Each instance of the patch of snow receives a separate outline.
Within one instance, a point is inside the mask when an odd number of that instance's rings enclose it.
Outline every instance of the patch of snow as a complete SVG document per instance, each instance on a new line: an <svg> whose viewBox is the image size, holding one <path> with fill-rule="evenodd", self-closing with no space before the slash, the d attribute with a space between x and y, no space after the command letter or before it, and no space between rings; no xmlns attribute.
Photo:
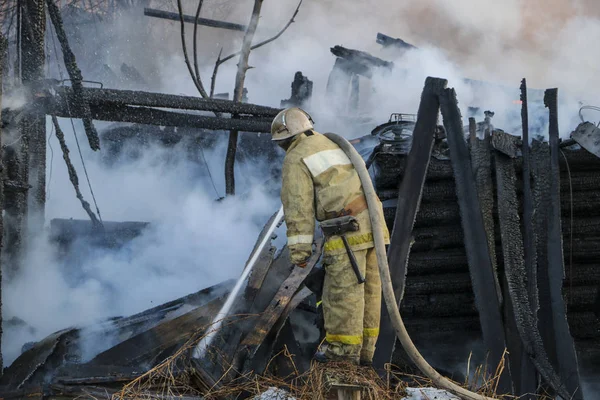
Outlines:
<svg viewBox="0 0 600 400"><path fill-rule="evenodd" d="M423 388L406 388L408 396L403 399L405 400L460 400L459 398L452 394L444 390L428 387Z"/></svg>
<svg viewBox="0 0 600 400"><path fill-rule="evenodd" d="M270 387L269 389L261 394L254 397L254 400L297 400L289 395L289 393L284 390L273 387Z"/></svg>

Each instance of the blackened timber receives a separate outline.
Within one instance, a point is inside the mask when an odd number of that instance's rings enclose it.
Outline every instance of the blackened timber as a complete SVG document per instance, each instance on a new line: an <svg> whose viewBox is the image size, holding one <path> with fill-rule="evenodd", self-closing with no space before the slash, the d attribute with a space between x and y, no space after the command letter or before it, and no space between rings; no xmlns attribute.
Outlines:
<svg viewBox="0 0 600 400"><path fill-rule="evenodd" d="M191 23L196 23L199 25L236 31L245 32L247 27L244 25L210 19L202 18L195 19L197 18L191 15L187 15L183 15L184 22ZM179 13L170 12L166 11L149 8L144 8L144 15L146 16L170 20L176 21L180 21L180 17Z"/></svg>
<svg viewBox="0 0 600 400"><path fill-rule="evenodd" d="M92 119L104 121L136 123L150 125L182 127L187 127L212 130L229 130L234 129L245 132L270 132L270 122L266 120L256 119L240 119L206 116L188 113L167 111L144 107L124 106L90 106ZM72 109L68 109L64 107L57 107L47 112L58 117L70 118L72 117L76 118L80 116L74 113Z"/></svg>
<svg viewBox="0 0 600 400"><path fill-rule="evenodd" d="M535 328L539 330L537 322L537 314L539 307L539 303L535 241L533 229L533 197L531 183L531 168L528 119L527 85L524 77L520 88L521 92L520 99L522 103L521 113L522 125L522 140L521 144L522 160L523 204L523 249L524 263L527 279L527 291ZM521 393L531 398L536 389L537 374L526 354L522 354L522 371L523 377ZM539 343L543 349L543 340L540 332ZM546 354L549 364L551 362L547 352Z"/></svg>
<svg viewBox="0 0 600 400"><path fill-rule="evenodd" d="M533 197L531 181L531 166L528 121L527 89L526 80L523 79L521 85L521 96L522 108L521 112L522 122L522 170L523 192L523 242L524 258L528 287L528 292L530 304L533 312L534 317L537 322L537 314L539 303L535 246L535 239L533 229Z"/></svg>
<svg viewBox="0 0 600 400"><path fill-rule="evenodd" d="M483 139L478 139L476 122L474 118L469 118L469 140L471 148L471 164L473 169L478 198L480 203L482 216L490 253L490 257L496 289L496 294L501 305L503 300L502 293L498 279L497 267L494 217L493 213L494 209L494 191L492 179L492 174L491 151L490 145L491 135L489 123L484 125Z"/></svg>
<svg viewBox="0 0 600 400"><path fill-rule="evenodd" d="M62 50L65 66L70 78L76 100L74 104L76 110L80 112L84 127L91 149L96 150L100 150L100 141L96 130L93 124L89 105L85 100L82 91L83 87L82 83L83 79L81 71L77 65L75 56L71 49L65 32L61 14L59 9L53 0L46 0L48 11Z"/></svg>
<svg viewBox="0 0 600 400"><path fill-rule="evenodd" d="M446 131L452 167L455 175L456 188L472 282L476 303L479 313L484 342L490 353L488 363L492 368L496 368L504 357L505 346L504 329L498 296L489 296L490 291L496 290L496 280L492 266L485 228L473 175L469 154L463 130L463 125L455 91L451 88L439 92L440 106ZM505 378L500 383L499 390L506 393L511 391L509 380Z"/></svg>
<svg viewBox="0 0 600 400"><path fill-rule="evenodd" d="M522 363L522 351L526 352L539 373L552 388L564 398L569 397L562 386L561 381L551 364L545 351L543 344L529 300L528 285L524 278L527 274L524 262L523 245L518 207L518 201L515 188L517 178L513 160L505 155L496 152L495 157L498 204L498 216L500 228L504 263L504 269L513 315L508 317L513 318L524 349L519 340L508 340L519 347L515 350L508 348L510 354L514 354L516 359L511 358L511 364L519 369L519 385L516 389L519 396L535 390L535 378L533 387L528 380L535 376L528 362Z"/></svg>
<svg viewBox="0 0 600 400"><path fill-rule="evenodd" d="M428 77L425 83L418 111L416 124L413 133L413 142L406 161L406 168L412 173L404 175L400 183L397 196L397 206L388 254L391 278L398 305L401 304L404 292L408 261L412 239L411 235L420 203L433 147L439 109L439 102L435 93L446 87L448 81ZM375 366L382 367L390 360L396 336L387 312L386 307L382 307L382 319L379 338L375 356Z"/></svg>
<svg viewBox="0 0 600 400"><path fill-rule="evenodd" d="M265 106L215 99L206 99L197 97L139 91L95 88L83 88L82 93L85 100L92 106L118 105L123 106L138 106L192 110L255 116L271 118L277 115L280 109ZM76 97L73 88L65 86L59 86L54 88L56 96L52 98L55 102L67 103L72 107Z"/></svg>
<svg viewBox="0 0 600 400"><path fill-rule="evenodd" d="M29 165L28 180L33 189L27 193L28 200L27 216L30 223L30 227L35 231L42 229L44 222L46 195L46 152L47 148L46 135L46 120L42 110L35 109L29 114L25 123L21 125L22 129L22 135L28 137L28 149ZM33 89L38 82L44 79L46 19L45 8L45 2L41 0L23 0L17 3L22 8L21 47L22 61L21 68L22 84L29 89L26 94L28 103L34 100Z"/></svg>
<svg viewBox="0 0 600 400"><path fill-rule="evenodd" d="M562 288L564 276L564 262L562 244L560 197L559 138L557 100L557 89L547 89L544 96L544 104L549 110L549 136L550 158L550 189L549 198L547 254L550 302L552 308L553 322L558 357L559 373L567 391L571 396L564 397L578 400L584 399L579 378L579 373L573 339L569 330L566 315L566 308L562 293Z"/></svg>

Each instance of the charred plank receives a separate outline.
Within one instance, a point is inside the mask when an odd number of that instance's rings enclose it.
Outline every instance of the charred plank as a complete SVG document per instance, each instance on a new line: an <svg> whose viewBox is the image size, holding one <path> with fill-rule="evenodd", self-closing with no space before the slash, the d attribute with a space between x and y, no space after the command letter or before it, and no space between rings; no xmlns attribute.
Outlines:
<svg viewBox="0 0 600 400"><path fill-rule="evenodd" d="M217 99L206 99L197 97L140 91L92 88L82 88L82 96L92 105L123 105L192 110L255 116L271 118L277 115L280 109L264 106ZM50 97L53 102L66 103L72 106L76 98L73 88L65 86L56 86L52 89L57 94L53 95L46 92L45 96Z"/></svg>
<svg viewBox="0 0 600 400"><path fill-rule="evenodd" d="M266 120L256 119L227 118L204 116L196 114L175 112L167 111L144 107L122 106L112 105L106 106L90 105L92 119L104 121L138 123L138 124L164 126L187 127L212 130L226 130L235 129L246 132L270 132L270 122ZM70 118L77 118L81 117L71 109L60 107L56 107L48 112L59 117Z"/></svg>
<svg viewBox="0 0 600 400"><path fill-rule="evenodd" d="M479 312L484 341L490 352L489 365L495 368L500 362L504 356L505 343L504 330L498 297L487 295L492 291L496 290L496 280L491 262L486 232L472 171L461 118L455 91L451 88L439 92L440 106L446 131L455 178L465 242L476 302ZM506 374L500 384L500 391L510 392L510 382Z"/></svg>
<svg viewBox="0 0 600 400"><path fill-rule="evenodd" d="M469 117L469 138L471 149L471 164L475 175L474 176L477 193L480 203L482 216L490 253L490 260L493 271L493 277L495 282L496 292L500 305L503 302L502 293L498 279L496 252L495 226L494 223L494 191L492 179L492 167L490 145L492 135L490 131L491 127L487 118L484 126L483 139L479 139L477 135L477 128L475 119Z"/></svg>
<svg viewBox="0 0 600 400"><path fill-rule="evenodd" d="M388 255L392 283L394 287L395 297L400 306L403 297L412 236L411 234L419 207L433 146L439 110L439 102L435 93L446 87L447 81L428 77L423 90L413 137L412 147L406 161L406 168L412 172L404 176L400 183L397 198L396 212ZM380 334L375 355L375 365L383 366L385 362L389 362L396 336L387 313L387 308L382 306L382 321L380 325Z"/></svg>
<svg viewBox="0 0 600 400"><path fill-rule="evenodd" d="M100 150L100 143L98 135L92 121L92 117L90 114L90 108L82 93L83 87L82 83L83 79L81 72L76 62L75 56L70 47L64 27L61 14L59 9L53 0L46 0L49 15L55 28L56 34L60 43L64 59L64 63L72 83L74 96L76 100L73 105L77 113L81 114L81 118L83 122L88 141L92 150Z"/></svg>

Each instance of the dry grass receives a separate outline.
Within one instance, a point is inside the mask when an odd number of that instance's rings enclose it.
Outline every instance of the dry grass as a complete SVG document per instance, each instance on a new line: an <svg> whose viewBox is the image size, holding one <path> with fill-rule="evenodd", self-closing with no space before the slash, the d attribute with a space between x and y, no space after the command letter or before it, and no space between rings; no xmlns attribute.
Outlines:
<svg viewBox="0 0 600 400"><path fill-rule="evenodd" d="M253 373L241 374L230 365L221 366L225 373L212 387L201 384L189 358L191 351L204 336L198 334L194 339L189 341L174 354L151 370L126 385L112 396L112 400L147 399L160 399L180 397L201 397L208 400L228 398L251 398L274 387L284 390L297 399L324 400L337 397L331 389L332 383L348 384L361 386L363 398L371 400L399 399L405 396L407 386L422 388L434 386L430 379L416 375L407 374L390 364L386 365L387 375L383 380L374 370L345 363L337 363L321 364L313 362L308 372L300 373L294 362L294 356L285 348L268 362L268 366L280 357L285 358L293 371L289 377L279 377L268 373L259 375ZM471 375L471 355L467 361L466 382L456 384L489 397L508 400L518 398L511 395L497 393L499 380L505 369L507 351L495 370L489 371L486 366L475 366ZM540 400L549 400L549 396L536 396ZM239 317L237 320L223 325L224 326L240 321ZM202 329L203 335L208 333L206 329ZM216 352L218 359L223 359Z"/></svg>
<svg viewBox="0 0 600 400"><path fill-rule="evenodd" d="M285 390L298 399L324 400L329 398L331 383L353 384L363 387L363 398L371 400L380 400L397 399L406 394L405 389L406 385L400 381L393 383L382 380L374 370L342 362L325 364L313 363L307 372L301 374L294 364L294 357L286 347L269 361L268 366L279 357L286 358L294 371L289 377L279 377L271 374L257 375L253 373L243 374L231 374L233 366L224 366L225 374L212 388L199 384L189 357L193 348L209 332L201 328L202 335L195 335L194 339L189 341L174 354L146 373L127 384L119 391L112 395L112 400L147 399L159 399L179 397L202 397L207 400L229 398L245 398L260 394L272 387L276 387ZM234 379L226 380L225 376L238 375ZM222 325L224 326L240 321L238 320ZM218 347L213 350L218 353Z"/></svg>
<svg viewBox="0 0 600 400"><path fill-rule="evenodd" d="M240 395L253 396L264 392L271 387L275 387L285 390L293 397L300 400L323 400L337 397L336 393L332 392L331 388L332 384L343 384L354 385L362 387L362 395L364 399L375 400L386 400L396 399L406 396L405 384L399 382L392 387L380 378L374 370L346 363L335 363L321 364L313 362L310 369L305 374L299 374L289 379L285 379L268 375L259 375L249 374L238 378L217 389L204 394L205 399L221 399L227 397L235 397ZM283 356L292 358L289 354Z"/></svg>

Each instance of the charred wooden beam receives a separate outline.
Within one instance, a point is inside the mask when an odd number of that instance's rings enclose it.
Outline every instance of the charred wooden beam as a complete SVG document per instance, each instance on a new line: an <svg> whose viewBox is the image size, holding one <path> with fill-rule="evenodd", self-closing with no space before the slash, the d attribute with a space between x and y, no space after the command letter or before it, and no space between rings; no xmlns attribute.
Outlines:
<svg viewBox="0 0 600 400"><path fill-rule="evenodd" d="M412 236L411 234L419 207L433 146L439 110L439 102L435 93L446 87L448 81L427 77L423 90L414 131L412 146L406 161L406 168L412 172L404 176L400 183L397 198L396 212L388 255L391 277L399 307L403 297ZM375 366L382 367L390 360L396 336L385 307L382 307L382 315L380 327L380 334L374 358Z"/></svg>
<svg viewBox="0 0 600 400"><path fill-rule="evenodd" d="M494 216L494 191L492 179L492 165L490 144L492 136L491 127L487 118L484 126L483 139L478 139L475 119L469 117L469 138L471 149L471 162L474 173L475 182L477 193L481 207L482 216L490 253L490 257L496 289L496 294L501 305L503 301L503 297L498 278L496 252Z"/></svg>
<svg viewBox="0 0 600 400"><path fill-rule="evenodd" d="M479 311L484 343L491 353L488 362L493 369L500 363L504 356L505 345L504 330L498 297L488 295L496 289L496 280L491 262L485 227L473 175L470 158L463 131L463 125L455 91L451 88L439 92L440 106L446 131L456 183L456 188L465 238L465 242L476 302ZM510 381L507 373L499 384L502 392L510 392Z"/></svg>
<svg viewBox="0 0 600 400"><path fill-rule="evenodd" d="M522 123L522 139L521 143L522 159L523 203L523 246L524 266L526 271L527 281L527 290L534 326L539 331L537 321L537 315L539 307L539 301L535 244L535 238L533 228L533 197L531 185L531 166L529 136L528 119L527 84L524 78L521 83L521 94L520 99L522 103L521 113ZM536 391L537 374L526 354L523 354L521 363L523 380L520 392L530 399L532 395ZM536 338L543 349L543 340L540 334L540 338ZM546 351L549 364L551 361Z"/></svg>
<svg viewBox="0 0 600 400"><path fill-rule="evenodd" d="M583 397L573 339L570 332L566 317L566 308L562 293L562 287L564 276L564 262L562 244L560 198L559 139L557 103L557 89L547 89L544 96L544 104L549 110L549 135L550 157L550 182L548 222L547 261L550 302L558 357L558 370L566 390L571 395L566 397L581 400Z"/></svg>
<svg viewBox="0 0 600 400"><path fill-rule="evenodd" d="M43 228L44 220L44 215L46 196L46 126L45 115L39 110L34 110L23 123L21 127L23 137L27 137L27 155L23 155L29 158L29 171L27 175L28 182L33 188L27 194L28 200L27 218L30 222L30 227L35 231ZM40 80L44 79L46 21L45 4L44 0L23 0L18 3L22 8L21 49L22 59L21 70L22 84L31 90ZM27 101L33 101L33 94L28 90Z"/></svg>
<svg viewBox="0 0 600 400"><path fill-rule="evenodd" d="M266 120L234 118L212 117L189 113L166 111L153 108L117 105L99 106L101 105L90 105L92 119L96 120L118 122L126 122L150 125L165 126L186 127L211 130L229 130L234 129L245 132L270 132L270 122ZM65 107L60 104L55 104L54 107L49 107L46 111L50 114L66 118L77 118L81 116L75 113L73 109Z"/></svg>
<svg viewBox="0 0 600 400"><path fill-rule="evenodd" d="M184 22L191 23L197 23L199 25L236 31L245 32L247 28L245 25L203 18L198 18L197 21L195 16L183 14ZM144 8L144 15L146 16L175 21L180 21L180 17L179 13L170 12L166 11L149 8Z"/></svg>
<svg viewBox="0 0 600 400"><path fill-rule="evenodd" d="M526 81L524 78L521 83L522 119L522 156L523 206L523 235L524 259L527 276L529 300L534 316L537 322L537 314L539 306L538 285L537 278L535 239L533 227L533 197L531 177L531 162L529 138L528 119L527 88Z"/></svg>
<svg viewBox="0 0 600 400"><path fill-rule="evenodd" d="M83 98L91 105L104 106L110 105L137 106L203 111L244 115L273 118L281 110L272 107L215 99L206 99L197 97L127 90L88 88L82 88ZM72 104L76 99L73 88L65 86L59 86L52 88L57 94L51 99L56 102Z"/></svg>
<svg viewBox="0 0 600 400"><path fill-rule="evenodd" d="M82 83L83 79L81 72L77 64L75 56L70 47L64 27L60 10L53 0L46 0L48 11L58 39L60 43L65 65L70 78L76 100L73 104L74 108L81 116L89 144L92 150L100 150L100 145L99 138L96 130L93 124L88 103L84 99L82 91L83 87Z"/></svg>

